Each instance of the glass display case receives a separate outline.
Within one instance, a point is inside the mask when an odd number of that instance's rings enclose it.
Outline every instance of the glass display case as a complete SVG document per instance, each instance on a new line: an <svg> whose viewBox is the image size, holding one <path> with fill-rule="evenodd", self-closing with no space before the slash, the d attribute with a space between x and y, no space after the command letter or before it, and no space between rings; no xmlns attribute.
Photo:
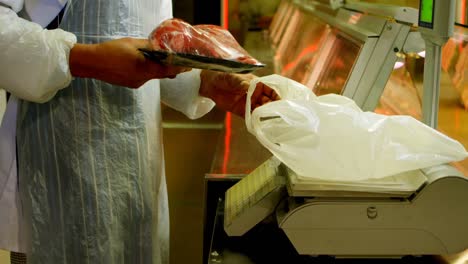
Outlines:
<svg viewBox="0 0 468 264"><path fill-rule="evenodd" d="M304 82L307 86L312 88L313 92L317 95L322 95L331 93L342 94L343 90L357 59L363 44L363 43L353 39L353 38L335 29L330 31L325 41L317 64L323 64L323 67L314 67L310 74L306 77Z"/></svg>
<svg viewBox="0 0 468 264"><path fill-rule="evenodd" d="M280 24L283 20L285 17L285 13L287 9L287 6L291 4L289 3L291 2L284 0L279 3L277 11L273 17L272 21L269 28L269 34L272 39L277 32Z"/></svg>
<svg viewBox="0 0 468 264"><path fill-rule="evenodd" d="M325 11L323 6L319 8L308 8L293 2L283 1L278 10L272 29L273 44L275 55L274 62L275 72L309 86L318 95L332 93L341 94L353 99L363 110L389 115L409 115L419 120L422 120L422 102L424 54L406 53L402 48L414 39L407 37L415 29L404 24L412 25L410 20L400 24L387 18L378 18L343 8ZM454 34L443 48L439 118L439 130L449 136L459 141L468 148L468 125L468 112L464 109L468 109L468 28L456 24ZM455 164L464 174L468 176L468 160Z"/></svg>
<svg viewBox="0 0 468 264"><path fill-rule="evenodd" d="M295 8L290 17L286 18L287 22L280 40L276 46L276 53L275 60L281 60L281 57L285 56L286 50L290 49L290 45L296 40L299 28L304 22L305 18L303 12L297 8Z"/></svg>
<svg viewBox="0 0 468 264"><path fill-rule="evenodd" d="M442 50L441 76L439 114L438 129L445 134L459 141L468 149L468 35L468 28L456 24L453 35L444 46ZM409 115L419 120L422 120L422 97L424 62L424 52L419 55L409 54L396 64L377 106L375 112L388 115ZM464 174L468 176L468 159L453 164Z"/></svg>
<svg viewBox="0 0 468 264"><path fill-rule="evenodd" d="M272 23L272 25L270 31L270 36L272 45L275 46L278 44L286 30L285 30L288 25L289 25L290 19L291 17L297 9L298 8L289 1L285 0L280 5L277 13L274 17Z"/></svg>
<svg viewBox="0 0 468 264"><path fill-rule="evenodd" d="M409 26L396 23L385 18L365 15L350 9L334 9L325 5L311 6L304 2L300 4L292 2L289 7L283 3L279 8L275 24L280 23L281 15L290 12L284 34L280 36L278 44L273 46L275 50L275 72L302 83L310 88L318 95L337 93L355 99L359 106L372 105L368 100L376 104L377 97L368 98L371 91L377 90L382 91L394 62L397 58L393 49L402 46L404 41L400 36L406 37L409 31ZM274 44L278 34L272 32ZM287 10L291 5L294 11ZM272 26L273 30L278 26Z"/></svg>
<svg viewBox="0 0 468 264"><path fill-rule="evenodd" d="M298 81L302 83L306 82L306 77L310 72L313 66L317 62L319 51L325 41L330 33L330 27L318 19L308 14L303 14L301 23L296 28L296 34L303 36L292 41L285 42L290 44L285 46L284 51L278 49L277 54L275 59L275 63L281 75Z"/></svg>
<svg viewBox="0 0 468 264"><path fill-rule="evenodd" d="M391 75L380 98L378 105L374 111L379 114L392 115L409 115L419 120L422 120L422 97L423 71L424 59L417 56L410 56L396 62Z"/></svg>
<svg viewBox="0 0 468 264"><path fill-rule="evenodd" d="M424 64L424 51L419 54L406 54L401 60L396 63L375 111L380 113L389 114L399 114L410 115L421 121L422 112L422 88ZM455 26L455 33L444 46L442 51L441 94L441 104L452 103L462 108L468 109L468 29L461 26Z"/></svg>
<svg viewBox="0 0 468 264"><path fill-rule="evenodd" d="M341 94L349 75L363 45L363 41L358 40L347 34L329 25L309 12L298 8L292 15L281 39L277 47L274 60L276 72L286 77L293 79L306 85L319 95L330 93L337 93ZM281 15L281 5L279 11Z"/></svg>

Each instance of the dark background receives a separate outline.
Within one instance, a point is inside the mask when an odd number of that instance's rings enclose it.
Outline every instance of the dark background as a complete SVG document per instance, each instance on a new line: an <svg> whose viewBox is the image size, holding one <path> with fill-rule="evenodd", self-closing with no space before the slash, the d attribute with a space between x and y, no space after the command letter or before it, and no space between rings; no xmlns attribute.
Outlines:
<svg viewBox="0 0 468 264"><path fill-rule="evenodd" d="M183 19L191 24L211 24L220 25L221 18L220 15L221 1L207 0L173 0L173 13L174 17Z"/></svg>

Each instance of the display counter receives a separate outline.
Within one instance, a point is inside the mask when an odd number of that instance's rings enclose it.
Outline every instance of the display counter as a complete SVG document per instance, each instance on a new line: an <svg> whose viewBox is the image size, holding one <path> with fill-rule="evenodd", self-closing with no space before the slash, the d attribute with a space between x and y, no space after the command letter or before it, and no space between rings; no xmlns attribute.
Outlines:
<svg viewBox="0 0 468 264"><path fill-rule="evenodd" d="M224 218L224 197L226 190L235 184L272 156L270 152L260 144L256 138L246 130L245 120L237 116L228 114L226 117L224 127L219 137L211 169L205 176L206 211L205 216L204 263L234 263L238 264L255 263L290 263L294 264L313 263L377 263L416 263L445 263L436 258L428 257L421 258L409 257L402 259L377 260L373 259L343 259L337 260L328 256L302 256L298 254L282 230L278 228L274 216L266 219L242 237L229 237L224 230L223 224ZM252 55L256 50L261 49L259 56L268 56L271 52L268 47L268 42L263 32L249 32L246 37L246 47ZM271 68L264 70L256 75L266 75L273 72Z"/></svg>
<svg viewBox="0 0 468 264"><path fill-rule="evenodd" d="M335 10L317 11L323 6L311 7L297 2L309 2L283 0L269 31L247 32L245 42L245 50L269 66L255 74L259 76L277 73L302 83L307 86L318 95L330 93L340 94L351 98L364 110L390 115L403 114L421 119L421 99L423 60L422 56L409 51L408 44L416 36L410 20L400 23L386 17L367 16L352 10ZM445 258L433 257L375 260L335 259L323 256L299 256L273 218L268 218L241 237L227 237L223 227L224 192L272 156L247 130L243 119L228 114L218 143L211 170L205 175L206 201L204 255L205 263L405 263L452 263ZM468 146L468 131L462 123L468 123L468 114L463 108L463 95L467 84L466 73L468 65L466 61L467 41L466 28L456 27L456 33L444 49L441 91L440 130ZM467 175L468 161L454 164ZM389 13L410 11L396 8Z"/></svg>

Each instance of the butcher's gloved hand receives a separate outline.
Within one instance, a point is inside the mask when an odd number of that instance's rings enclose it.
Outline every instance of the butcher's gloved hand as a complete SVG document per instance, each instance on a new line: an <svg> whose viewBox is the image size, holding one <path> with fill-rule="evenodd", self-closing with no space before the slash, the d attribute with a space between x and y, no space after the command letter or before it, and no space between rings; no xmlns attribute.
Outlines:
<svg viewBox="0 0 468 264"><path fill-rule="evenodd" d="M256 78L256 76L252 74L234 74L203 70L200 75L201 79L201 84L199 94L212 99L220 109L231 112L239 116L244 117L245 113L245 107L248 88L252 79ZM278 100L280 99L278 95L273 89L262 83L258 83L254 92L251 98L251 107L252 111L257 107L272 101Z"/></svg>
<svg viewBox="0 0 468 264"><path fill-rule="evenodd" d="M177 74L190 70L191 69L175 66L171 66L155 63L145 58L138 49L149 47L149 42L145 39L124 38L120 39L95 44L77 44L71 49L69 61L71 74L76 77L91 78L98 79L113 84L133 88L138 88L151 79L175 78Z"/></svg>

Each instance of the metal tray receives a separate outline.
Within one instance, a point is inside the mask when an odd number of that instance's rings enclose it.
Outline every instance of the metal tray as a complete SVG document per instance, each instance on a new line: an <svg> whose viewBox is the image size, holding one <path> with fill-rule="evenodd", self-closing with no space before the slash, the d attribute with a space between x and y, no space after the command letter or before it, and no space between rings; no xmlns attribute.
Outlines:
<svg viewBox="0 0 468 264"><path fill-rule="evenodd" d="M250 64L238 62L236 61L197 55L180 53L176 53L164 51L157 50L139 49L143 54L146 58L162 64L180 66L193 68L204 69L226 72L235 73L249 73L261 68L265 67L265 64Z"/></svg>

